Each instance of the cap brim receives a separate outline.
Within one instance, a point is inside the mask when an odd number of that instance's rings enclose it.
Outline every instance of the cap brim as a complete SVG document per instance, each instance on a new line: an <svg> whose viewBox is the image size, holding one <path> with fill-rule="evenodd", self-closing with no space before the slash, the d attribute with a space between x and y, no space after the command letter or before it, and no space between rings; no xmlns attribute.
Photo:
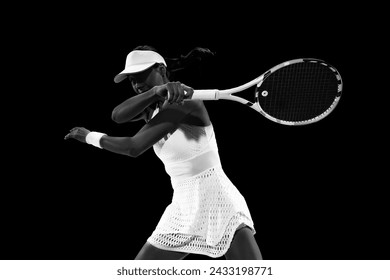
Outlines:
<svg viewBox="0 0 390 280"><path fill-rule="evenodd" d="M125 68L125 69L114 77L114 82L117 83L118 83L124 80L124 78L125 80L127 75L132 74L138 73L148 69L153 66L157 62L153 62L151 63L139 64L130 66Z"/></svg>

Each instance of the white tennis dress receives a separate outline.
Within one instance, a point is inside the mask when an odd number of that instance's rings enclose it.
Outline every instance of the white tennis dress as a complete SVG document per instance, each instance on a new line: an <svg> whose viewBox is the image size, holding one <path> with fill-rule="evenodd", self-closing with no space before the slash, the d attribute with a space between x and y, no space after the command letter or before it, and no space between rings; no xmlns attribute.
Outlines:
<svg viewBox="0 0 390 280"><path fill-rule="evenodd" d="M223 256L229 248L235 232L240 225L244 224L250 227L255 235L252 217L244 198L225 174L221 166L216 139L212 124L206 127L186 125L181 125L174 133L163 138L153 146L155 152L164 164L166 171L170 176L173 189L172 203L168 205L152 235L148 238L148 242L158 248L166 250L207 255L214 258Z"/></svg>

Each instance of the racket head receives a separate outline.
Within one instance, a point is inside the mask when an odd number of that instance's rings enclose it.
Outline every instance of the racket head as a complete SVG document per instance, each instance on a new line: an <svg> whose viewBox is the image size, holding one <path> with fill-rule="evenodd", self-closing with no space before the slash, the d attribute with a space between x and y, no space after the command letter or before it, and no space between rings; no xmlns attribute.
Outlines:
<svg viewBox="0 0 390 280"><path fill-rule="evenodd" d="M257 84L255 92L255 102L254 106L258 107L257 111L261 112L263 115L274 122L286 125L304 125L316 122L324 118L331 113L339 102L342 92L343 85L341 76L336 68L322 60L311 58L302 58L288 61L280 64L272 68L263 75L263 79Z"/></svg>

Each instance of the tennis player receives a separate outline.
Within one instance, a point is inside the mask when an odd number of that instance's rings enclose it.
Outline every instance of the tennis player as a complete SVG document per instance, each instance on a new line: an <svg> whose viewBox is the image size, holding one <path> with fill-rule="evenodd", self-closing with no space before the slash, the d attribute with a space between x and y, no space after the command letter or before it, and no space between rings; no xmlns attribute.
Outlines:
<svg viewBox="0 0 390 280"><path fill-rule="evenodd" d="M74 127L64 139L73 139L116 153L133 157L138 157L151 147L163 163L171 179L173 194L172 202L168 205L154 231L139 252L135 259L183 259L189 254L200 254L215 258L225 256L226 259L263 259L254 236L255 232L253 221L245 199L223 171L220 161L215 133L207 111L202 101L183 102L183 99L190 97L193 93L193 88L179 82L171 82L166 61L155 49L149 46L139 46L128 54L124 70L114 77L114 81L118 83L126 79L130 80L132 87L136 94L117 106L112 113L112 119L119 124L143 119L147 123L132 137L114 137L98 132L93 132L81 127ZM196 48L189 55L176 59L171 59L176 69L184 67L186 59L200 57L211 51L207 49Z"/></svg>

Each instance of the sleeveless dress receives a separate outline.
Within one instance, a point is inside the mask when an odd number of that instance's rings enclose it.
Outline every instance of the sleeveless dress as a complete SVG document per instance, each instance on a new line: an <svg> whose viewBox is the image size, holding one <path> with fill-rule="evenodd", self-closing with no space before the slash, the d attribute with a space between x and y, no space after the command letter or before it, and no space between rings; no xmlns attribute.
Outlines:
<svg viewBox="0 0 390 280"><path fill-rule="evenodd" d="M183 124L173 133L166 136L153 146L154 151L164 164L166 171L170 177L173 189L173 196L172 201L165 210L156 228L147 241L155 247L166 250L206 255L213 258L217 258L223 256L229 248L236 230L245 225L250 227L255 235L255 230L249 209L244 198L223 171L220 161L217 144L212 124L205 127L187 125Z"/></svg>

